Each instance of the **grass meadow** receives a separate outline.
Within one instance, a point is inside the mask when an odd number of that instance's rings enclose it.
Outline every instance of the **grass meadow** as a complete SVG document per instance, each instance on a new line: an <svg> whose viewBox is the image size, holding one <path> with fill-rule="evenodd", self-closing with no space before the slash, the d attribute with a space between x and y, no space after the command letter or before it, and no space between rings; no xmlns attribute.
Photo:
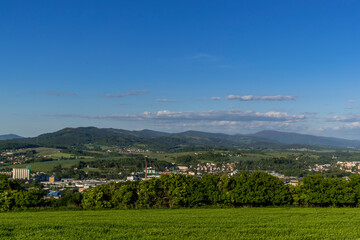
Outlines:
<svg viewBox="0 0 360 240"><path fill-rule="evenodd" d="M30 166L32 171L36 172L37 171L50 172L56 166L60 164L62 167L67 168L79 163L80 161L84 161L84 159L66 159L64 160L58 160L43 162L36 162L24 164L20 164L12 166L12 167L17 168L24 168ZM91 158L90 160L86 160L89 161L93 161Z"/></svg>
<svg viewBox="0 0 360 240"><path fill-rule="evenodd" d="M14 212L0 213L0 239L356 239L360 238L360 209L349 208L229 208L227 209L162 209L140 210L107 210L85 211L64 211Z"/></svg>

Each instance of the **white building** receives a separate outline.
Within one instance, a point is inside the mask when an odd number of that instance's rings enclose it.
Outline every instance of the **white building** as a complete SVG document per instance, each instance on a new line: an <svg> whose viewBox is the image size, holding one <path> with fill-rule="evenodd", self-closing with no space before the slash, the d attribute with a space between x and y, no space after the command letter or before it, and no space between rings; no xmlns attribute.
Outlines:
<svg viewBox="0 0 360 240"><path fill-rule="evenodd" d="M13 168L13 172L12 177L14 179L24 179L29 180L30 178L30 170L27 168Z"/></svg>
<svg viewBox="0 0 360 240"><path fill-rule="evenodd" d="M188 167L186 166L177 166L178 169L182 171L187 171L188 169Z"/></svg>
<svg viewBox="0 0 360 240"><path fill-rule="evenodd" d="M126 180L127 181L136 181L141 180L136 176L128 176Z"/></svg>

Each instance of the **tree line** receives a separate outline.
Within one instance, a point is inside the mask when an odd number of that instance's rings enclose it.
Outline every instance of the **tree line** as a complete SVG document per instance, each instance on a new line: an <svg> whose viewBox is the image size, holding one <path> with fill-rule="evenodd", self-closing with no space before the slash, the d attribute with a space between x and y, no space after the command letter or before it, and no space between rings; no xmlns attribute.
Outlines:
<svg viewBox="0 0 360 240"><path fill-rule="evenodd" d="M90 189L84 194L82 202L83 208L162 208L185 207L215 206L219 205L228 206L255 206L290 205L291 201L289 188L281 180L263 172L242 172L239 176L234 177L211 175L206 175L201 179L190 176L177 174L163 175L159 178L146 181L118 183L112 183L107 185L103 185Z"/></svg>
<svg viewBox="0 0 360 240"><path fill-rule="evenodd" d="M14 181L0 175L0 211L7 211L16 209L72 207L88 209L101 208L129 209L134 208L165 208L217 206L222 207L253 207L276 206L323 207L360 207L360 175L351 175L349 179L328 178L321 175L310 175L305 177L302 183L295 186L284 185L283 181L264 172L240 172L237 176L229 177L225 175L221 176L213 175L204 175L201 179L191 176L176 174L166 175L146 181L112 183L91 188L83 194L69 189L62 192L62 199L47 199L43 197L45 192L38 186L34 186L28 189Z"/></svg>

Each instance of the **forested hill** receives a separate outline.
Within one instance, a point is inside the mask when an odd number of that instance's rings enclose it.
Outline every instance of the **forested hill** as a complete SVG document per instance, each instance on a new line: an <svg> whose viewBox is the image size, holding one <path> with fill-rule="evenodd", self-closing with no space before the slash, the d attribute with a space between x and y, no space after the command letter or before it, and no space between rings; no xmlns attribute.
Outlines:
<svg viewBox="0 0 360 240"><path fill-rule="evenodd" d="M333 138L320 137L293 133L288 133L272 131L265 131L250 135L231 135L219 133L211 133L195 131L190 131L179 133L168 133L149 130L133 131L109 128L83 127L78 128L66 128L56 132L39 135L39 137L18 139L7 141L2 141L0 145L12 144L13 145L29 144L43 146L69 147L74 145L78 146L86 144L90 144L110 146L137 147L144 148L151 150L170 151L197 150L215 148L229 149L236 148L261 148L284 149L306 147L324 147L328 146L341 148L352 147L360 148L360 141L356 141Z"/></svg>

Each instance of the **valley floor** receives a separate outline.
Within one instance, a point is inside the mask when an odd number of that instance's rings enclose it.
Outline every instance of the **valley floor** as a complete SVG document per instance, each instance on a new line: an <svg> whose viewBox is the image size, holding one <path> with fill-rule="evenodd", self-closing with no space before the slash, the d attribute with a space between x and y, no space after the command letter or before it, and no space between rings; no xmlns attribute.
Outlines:
<svg viewBox="0 0 360 240"><path fill-rule="evenodd" d="M87 211L51 211L29 212L16 212L0 213L0 239L356 239L360 238L360 209L356 208L244 208L230 209L170 209L136 210L109 210Z"/></svg>

